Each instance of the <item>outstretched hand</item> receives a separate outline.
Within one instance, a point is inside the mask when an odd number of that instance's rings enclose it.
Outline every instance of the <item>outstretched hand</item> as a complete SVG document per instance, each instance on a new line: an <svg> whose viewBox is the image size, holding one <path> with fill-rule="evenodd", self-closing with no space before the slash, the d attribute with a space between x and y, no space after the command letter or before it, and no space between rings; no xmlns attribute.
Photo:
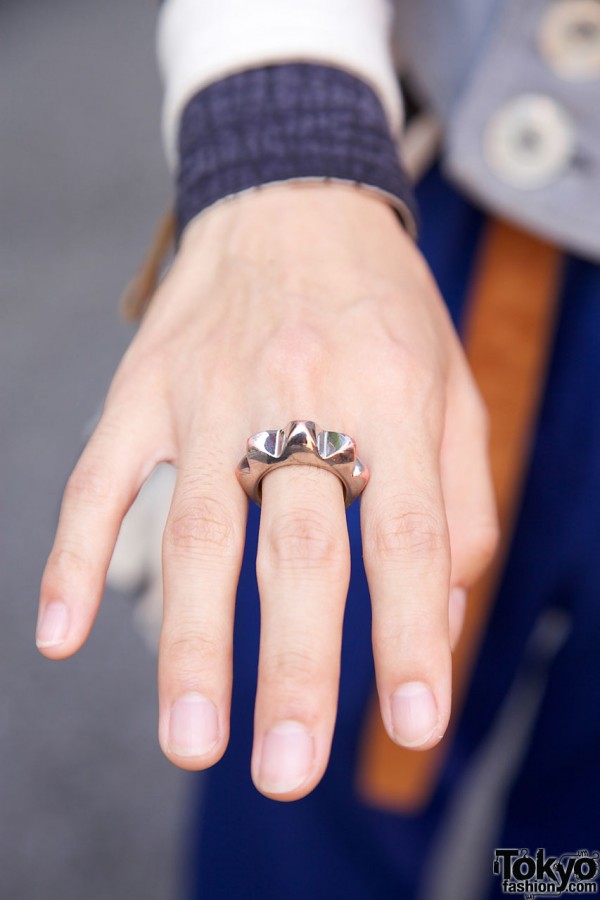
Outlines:
<svg viewBox="0 0 600 900"><path fill-rule="evenodd" d="M179 766L195 770L213 765L225 751L229 730L234 604L242 557L248 501L234 474L249 435L304 418L352 436L372 477L360 500L364 559L373 609L373 645L382 718L393 741L416 748L431 748L445 732L451 705L451 646L460 630L466 590L487 563L496 543L497 523L488 467L486 415L444 305L424 261L388 206L360 189L338 185L303 186L281 185L250 193L207 211L187 227L179 250L113 380L101 420L68 481L54 545L42 581L37 645L48 658L63 659L80 649L92 626L122 519L145 479L160 461L173 461L179 473L163 541L164 615L159 653L160 744L168 757ZM272 471L263 480L257 570L261 601L261 639L252 772L257 789L280 800L298 799L315 787L326 767L336 714L343 612L351 570L342 485L334 474L314 467L295 466Z"/></svg>

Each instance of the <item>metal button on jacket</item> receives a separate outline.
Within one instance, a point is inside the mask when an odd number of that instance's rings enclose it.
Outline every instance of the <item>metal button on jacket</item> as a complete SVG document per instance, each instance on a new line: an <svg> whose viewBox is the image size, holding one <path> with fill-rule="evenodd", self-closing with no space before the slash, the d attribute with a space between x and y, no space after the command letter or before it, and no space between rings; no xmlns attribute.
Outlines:
<svg viewBox="0 0 600 900"><path fill-rule="evenodd" d="M563 79L582 81L600 78L600 0L558 0L551 3L542 21L538 36L538 45L542 56L550 68Z"/></svg>
<svg viewBox="0 0 600 900"><path fill-rule="evenodd" d="M507 184L520 189L534 189L543 187L555 181L569 165L574 155L575 143L574 130L567 112L557 101L544 94L529 93L516 96L505 103L491 116L483 136L483 152L486 163L495 176Z"/></svg>

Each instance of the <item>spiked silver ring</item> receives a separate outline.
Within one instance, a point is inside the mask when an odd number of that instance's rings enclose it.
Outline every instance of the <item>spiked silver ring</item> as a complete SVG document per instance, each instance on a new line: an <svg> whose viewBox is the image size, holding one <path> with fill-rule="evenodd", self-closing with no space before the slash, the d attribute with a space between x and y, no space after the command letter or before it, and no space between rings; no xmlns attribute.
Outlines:
<svg viewBox="0 0 600 900"><path fill-rule="evenodd" d="M356 446L354 440L346 434L322 429L312 421L294 420L281 429L258 432L248 438L246 453L235 470L239 481L250 498L261 506L261 482L267 473L283 466L305 464L327 469L336 475L342 483L346 508L357 498L368 482L369 472L356 455Z"/></svg>

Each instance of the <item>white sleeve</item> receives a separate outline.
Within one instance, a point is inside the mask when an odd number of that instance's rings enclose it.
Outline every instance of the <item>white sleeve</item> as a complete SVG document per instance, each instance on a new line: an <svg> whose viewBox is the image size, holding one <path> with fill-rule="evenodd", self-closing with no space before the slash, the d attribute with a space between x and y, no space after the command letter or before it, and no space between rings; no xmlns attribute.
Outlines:
<svg viewBox="0 0 600 900"><path fill-rule="evenodd" d="M386 113L392 134L398 137L402 124L402 103L391 53L392 9L390 0L165 0L160 14L158 28L158 57L165 88L163 115L163 134L168 161L175 166L179 119L188 101L201 89L210 83L245 69L280 63L309 62L335 66L362 79L376 92Z"/></svg>

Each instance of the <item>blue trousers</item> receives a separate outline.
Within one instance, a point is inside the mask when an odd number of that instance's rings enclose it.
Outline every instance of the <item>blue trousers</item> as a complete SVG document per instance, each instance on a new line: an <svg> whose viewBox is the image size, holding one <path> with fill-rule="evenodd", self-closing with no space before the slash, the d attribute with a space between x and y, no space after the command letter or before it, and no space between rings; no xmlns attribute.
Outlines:
<svg viewBox="0 0 600 900"><path fill-rule="evenodd" d="M544 848L555 854L600 845L600 668L600 272L597 266L573 257L566 261L556 340L521 507L508 560L465 705L434 796L426 811L414 816L395 815L368 807L353 791L358 742L374 683L368 590L362 563L358 503L347 511L352 555L352 576L345 618L339 710L330 763L321 784L304 800L283 804L264 798L253 788L249 773L259 637L259 606L255 569L259 510L251 507L237 606L231 739L224 759L203 777L190 835L188 896L204 900L321 898L345 900L417 898L431 859L432 848L455 793L491 728L526 654L529 638L544 609L562 610L570 623L569 635L552 662L530 742L507 794L498 847ZM423 224L422 247L460 331L462 304L485 217L433 171L418 189ZM492 857L482 897L500 896L499 879L492 877Z"/></svg>

